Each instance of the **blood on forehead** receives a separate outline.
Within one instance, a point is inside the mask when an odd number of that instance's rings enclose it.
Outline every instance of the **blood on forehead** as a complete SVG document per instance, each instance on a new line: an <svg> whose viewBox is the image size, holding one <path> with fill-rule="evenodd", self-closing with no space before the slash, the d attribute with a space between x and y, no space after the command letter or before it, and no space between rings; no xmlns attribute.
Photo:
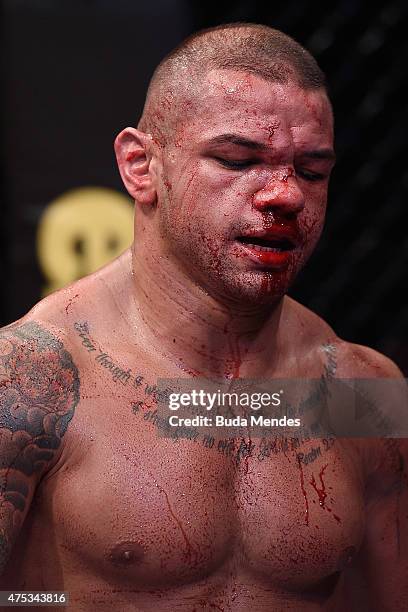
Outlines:
<svg viewBox="0 0 408 612"><path fill-rule="evenodd" d="M150 109L150 131L154 134L157 144L164 147L168 145L178 148L190 148L206 134L212 136L216 132L236 132L272 145L279 132L291 133L293 137L313 146L314 142L325 140L324 146L330 146L333 134L333 123L330 103L324 89L306 90L292 80L287 83L266 80L256 75L246 72L227 69L209 70L202 78L192 77L187 80L182 78L176 87L173 83L155 100Z"/></svg>
<svg viewBox="0 0 408 612"><path fill-rule="evenodd" d="M182 123L187 123L192 120L196 124L202 122L203 129L209 122L210 127L216 123L225 127L232 125L250 130L260 130L265 132L266 140L269 142L281 124L294 129L310 126L321 132L326 132L328 137L332 137L332 113L330 104L324 89L306 90L294 81L283 83L266 80L253 74L231 70L211 70L195 90L190 99L194 112L189 117L183 113Z"/></svg>

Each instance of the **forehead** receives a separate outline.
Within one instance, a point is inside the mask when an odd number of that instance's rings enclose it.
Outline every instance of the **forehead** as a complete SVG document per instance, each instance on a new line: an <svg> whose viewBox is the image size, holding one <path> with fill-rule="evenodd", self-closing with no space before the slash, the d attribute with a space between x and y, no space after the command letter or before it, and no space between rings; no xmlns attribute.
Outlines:
<svg viewBox="0 0 408 612"><path fill-rule="evenodd" d="M305 90L292 81L285 84L267 81L251 73L228 70L211 70L194 90L191 116L181 121L184 133L193 139L211 137L218 134L221 130L259 138L270 142L272 135L286 135L296 142L300 141L323 146L332 144L333 134L333 120L330 102L323 90Z"/></svg>

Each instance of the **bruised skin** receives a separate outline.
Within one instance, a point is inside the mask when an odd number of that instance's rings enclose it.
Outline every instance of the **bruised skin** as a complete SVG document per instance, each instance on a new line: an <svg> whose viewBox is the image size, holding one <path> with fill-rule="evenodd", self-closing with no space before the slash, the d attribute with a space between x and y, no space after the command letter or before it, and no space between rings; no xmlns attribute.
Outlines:
<svg viewBox="0 0 408 612"><path fill-rule="evenodd" d="M305 91L294 84L283 85L266 82L254 76L226 70L209 73L200 90L195 92L187 109L180 108L181 121L171 141L164 144L153 134L149 168L156 194L154 205L137 206L135 217L136 238L133 248L133 267L135 282L130 289L136 303L135 322L143 318L140 327L146 346L171 356L176 348L176 359L185 372L229 377L263 375L263 361L271 364L284 357L289 345L280 341L280 300L315 246L323 225L328 180L333 160L305 157L308 151L332 151L332 117L329 102L322 91ZM295 236L297 244L289 253L283 265L267 265L235 239L242 234L282 230ZM258 143L262 151L227 143L214 143L213 139L231 133ZM220 160L249 161L248 166L238 170L224 167ZM240 368L240 362L245 358L246 368ZM310 180L310 175L318 175L318 180ZM133 151L130 145L125 155Z"/></svg>
<svg viewBox="0 0 408 612"><path fill-rule="evenodd" d="M159 230L164 240L158 244L161 252L186 270L187 275L220 301L250 301L258 306L272 303L286 291L314 248L322 229L332 160L307 160L301 156L307 150L332 149L332 121L329 103L322 91L304 91L295 84L285 85L267 83L256 76L226 71L210 72L204 85L205 94L198 92L199 108L180 123L173 142L160 150L163 189L158 191L158 205L161 209ZM252 230L260 230L275 226L289 227L297 235L299 244L290 254L281 269L256 264L233 238ZM210 145L211 140L223 134L236 134L260 143L266 148L261 153L231 144ZM241 162L249 160L248 167L233 169L224 167L216 158ZM312 182L304 177L305 170L324 175L324 179ZM224 290L220 296L220 284Z"/></svg>

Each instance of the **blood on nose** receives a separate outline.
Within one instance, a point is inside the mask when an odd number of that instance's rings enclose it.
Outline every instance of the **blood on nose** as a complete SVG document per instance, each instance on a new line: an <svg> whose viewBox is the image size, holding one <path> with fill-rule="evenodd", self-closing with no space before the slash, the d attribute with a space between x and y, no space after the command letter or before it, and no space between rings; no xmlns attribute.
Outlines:
<svg viewBox="0 0 408 612"><path fill-rule="evenodd" d="M299 188L293 168L288 168L275 173L266 184L258 191L253 195L253 204L256 209L260 210L273 209L278 210L283 213L299 213L305 206L304 195L301 189Z"/></svg>

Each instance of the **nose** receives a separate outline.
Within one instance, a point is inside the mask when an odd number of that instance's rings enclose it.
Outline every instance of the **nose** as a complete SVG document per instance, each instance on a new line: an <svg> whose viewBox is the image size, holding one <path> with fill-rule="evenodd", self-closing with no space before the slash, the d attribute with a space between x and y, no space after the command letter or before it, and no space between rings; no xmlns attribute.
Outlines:
<svg viewBox="0 0 408 612"><path fill-rule="evenodd" d="M256 209L261 211L270 210L275 210L283 215L291 213L299 214L304 208L305 204L304 195L298 184L293 168L278 169L269 180L265 186L254 194L253 199L253 204Z"/></svg>

